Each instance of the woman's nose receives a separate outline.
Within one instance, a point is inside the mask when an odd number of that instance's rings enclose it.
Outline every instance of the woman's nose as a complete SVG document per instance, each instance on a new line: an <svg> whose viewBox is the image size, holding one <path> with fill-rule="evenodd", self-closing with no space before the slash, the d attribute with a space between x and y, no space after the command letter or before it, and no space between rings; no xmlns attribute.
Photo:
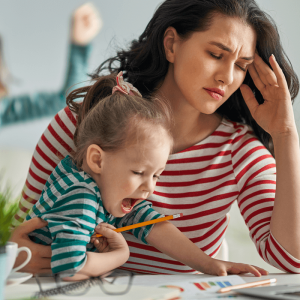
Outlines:
<svg viewBox="0 0 300 300"><path fill-rule="evenodd" d="M233 80L234 65L230 65L226 64L227 65L223 64L225 65L217 72L215 80L224 85L228 85L232 84Z"/></svg>

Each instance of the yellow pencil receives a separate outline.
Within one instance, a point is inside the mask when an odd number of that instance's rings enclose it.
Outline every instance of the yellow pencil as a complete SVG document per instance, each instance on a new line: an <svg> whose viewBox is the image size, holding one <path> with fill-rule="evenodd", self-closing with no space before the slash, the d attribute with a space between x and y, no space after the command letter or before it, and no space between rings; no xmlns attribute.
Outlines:
<svg viewBox="0 0 300 300"><path fill-rule="evenodd" d="M170 215L165 217L164 217L148 221L135 224L127 226L120 228L115 229L114 231L118 232L122 232L148 225L153 224L160 222L169 220L181 217L183 216L183 213L181 213L179 214ZM96 237L100 237L103 235L99 234L96 234Z"/></svg>

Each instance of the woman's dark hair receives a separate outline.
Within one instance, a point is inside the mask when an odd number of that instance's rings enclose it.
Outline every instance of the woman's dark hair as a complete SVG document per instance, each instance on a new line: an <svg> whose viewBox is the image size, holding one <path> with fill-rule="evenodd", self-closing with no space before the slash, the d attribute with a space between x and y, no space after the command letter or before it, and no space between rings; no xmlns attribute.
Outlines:
<svg viewBox="0 0 300 300"><path fill-rule="evenodd" d="M169 26L174 27L181 38L186 39L194 32L208 30L216 13L220 13L227 16L240 18L254 29L257 35L257 52L270 67L268 60L271 54L274 54L278 63L282 69L287 81L292 100L297 96L299 89L299 81L282 47L276 25L270 16L259 8L254 0L165 0L158 8L142 34L138 40L133 40L128 50L122 50L118 51L116 56L109 59L102 63L92 76L92 78L96 78L104 72L116 73L120 71L124 71L124 77L138 89L144 97L148 98L157 90L167 74L169 63L166 59L163 43L164 33ZM272 142L269 134L262 129L256 122L251 115L244 101L239 89L216 111L221 115L233 121L245 123L251 126L257 136L268 149L272 148ZM260 104L264 102L263 98L261 94L254 84L248 72L244 81L251 88Z"/></svg>
<svg viewBox="0 0 300 300"><path fill-rule="evenodd" d="M77 149L71 154L78 168L81 168L86 151L91 144L95 144L99 146L105 151L113 152L124 148L138 139L148 139L148 134L159 134L156 129L164 129L170 139L171 145L173 140L171 134L172 119L170 109L167 103L159 99L155 99L147 100L137 95L128 95L116 90L112 95L112 88L116 85L116 73L98 78L91 86L82 87L72 91L67 97L67 103L70 109L78 115L76 130L74 136L74 142ZM75 101L84 97L84 101L81 103Z"/></svg>

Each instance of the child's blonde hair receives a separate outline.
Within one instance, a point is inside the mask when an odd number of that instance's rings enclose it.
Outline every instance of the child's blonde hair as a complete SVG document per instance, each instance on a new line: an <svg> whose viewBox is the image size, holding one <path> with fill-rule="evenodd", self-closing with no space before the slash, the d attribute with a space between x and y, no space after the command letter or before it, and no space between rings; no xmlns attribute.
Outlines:
<svg viewBox="0 0 300 300"><path fill-rule="evenodd" d="M156 98L148 100L136 95L127 95L118 91L112 94L112 88L117 85L115 74L100 77L93 85L77 89L71 92L67 98L67 103L70 109L78 115L77 122L77 126L74 137L74 142L77 149L72 156L79 169L82 165L88 145L97 144L105 151L116 151L126 147L138 139L145 138L145 133L150 134L154 134L153 127L164 129L172 142L171 129L172 123L172 119L169 105L165 102ZM74 102L84 96L83 102ZM157 134L161 134L160 130Z"/></svg>

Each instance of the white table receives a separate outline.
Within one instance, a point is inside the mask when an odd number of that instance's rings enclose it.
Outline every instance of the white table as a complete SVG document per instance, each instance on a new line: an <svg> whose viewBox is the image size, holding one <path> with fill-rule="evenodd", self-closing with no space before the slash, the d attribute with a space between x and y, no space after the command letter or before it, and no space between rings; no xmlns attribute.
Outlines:
<svg viewBox="0 0 300 300"><path fill-rule="evenodd" d="M135 290L135 299L143 299L143 289L139 290L139 287L135 285L151 286L152 284L163 285L167 281L182 277L182 275L140 275L134 277L133 283ZM300 284L300 274L271 273L270 275L259 278L251 276L252 275L246 276L248 275L241 276L246 282L250 282L260 280L260 279L275 278L277 279L277 285L292 284ZM13 299L17 295L28 295L28 291L33 293L39 291L38 287L34 278L33 278L17 286L6 287L5 294L5 299ZM185 278L190 279L197 279L198 280L205 277L206 279L209 275L202 274L200 275L185 275ZM100 297L100 288L99 290L99 294L97 298L98 299L124 299L119 296L112 296L106 297L105 295L101 295L105 298ZM262 299L264 298L251 298L243 296L238 296L240 297L234 299ZM76 298L74 297L69 298L70 300L77 299L88 299L84 296L77 296ZM51 278L44 278L44 281L47 281L50 288L51 282ZM141 297L136 294L141 292Z"/></svg>

